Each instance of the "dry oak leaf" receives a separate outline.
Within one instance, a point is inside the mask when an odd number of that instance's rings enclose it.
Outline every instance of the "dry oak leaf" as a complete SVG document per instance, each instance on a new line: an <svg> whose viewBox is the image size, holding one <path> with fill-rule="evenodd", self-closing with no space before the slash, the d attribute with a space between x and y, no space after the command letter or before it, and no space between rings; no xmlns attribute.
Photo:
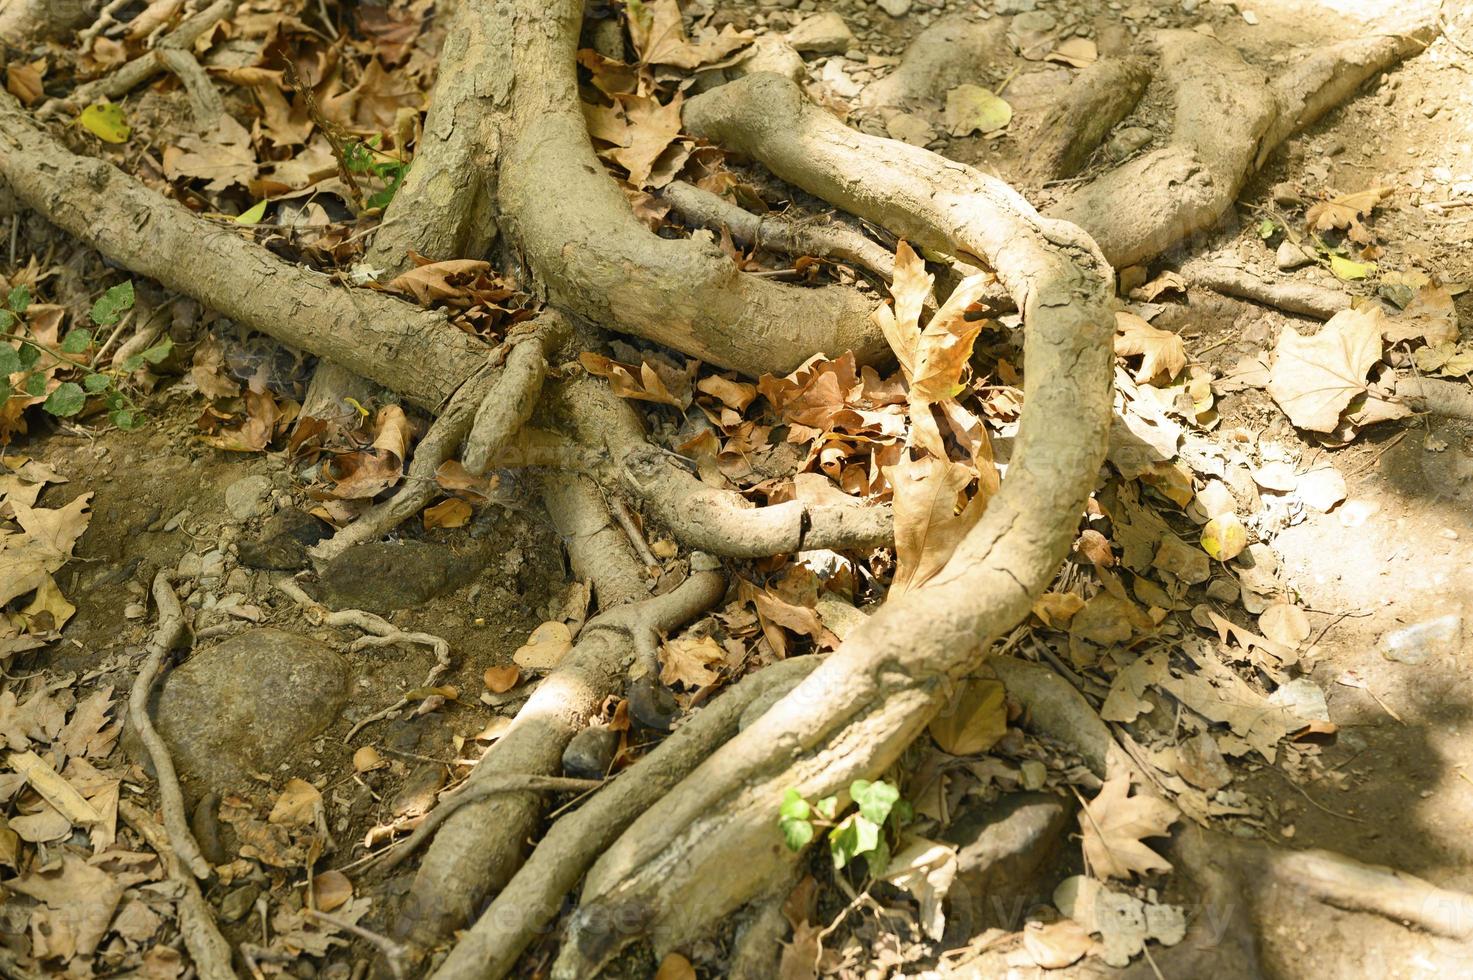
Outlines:
<svg viewBox="0 0 1473 980"><path fill-rule="evenodd" d="M1275 350L1268 388L1269 393L1295 426L1317 432L1332 432L1339 424L1340 414L1354 398L1365 391L1367 373L1382 355L1380 315L1350 308L1337 313L1314 336L1304 337L1292 327L1284 327Z"/></svg>
<svg viewBox="0 0 1473 980"><path fill-rule="evenodd" d="M1092 875L1102 880L1110 878L1128 878L1138 873L1171 871L1172 865L1144 843L1143 838L1165 836L1179 815L1175 807L1161 798L1145 795L1130 796L1131 778L1129 765L1117 755L1113 745L1108 777L1095 798L1084 805L1079 817L1085 859Z"/></svg>
<svg viewBox="0 0 1473 980"><path fill-rule="evenodd" d="M895 535L896 567L889 594L892 599L926 582L942 569L962 540L981 518L986 502L982 493L975 496L958 511L958 501L973 475L966 465L932 457L916 461L904 462L885 468L886 477L892 485Z"/></svg>
<svg viewBox="0 0 1473 980"><path fill-rule="evenodd" d="M962 683L942 710L930 723L929 732L943 751L956 756L974 755L988 751L1002 739L1007 729L1007 712L1005 690L1000 680L972 679Z"/></svg>
<svg viewBox="0 0 1473 980"><path fill-rule="evenodd" d="M1368 245L1372 240L1370 234L1361 223L1360 219L1368 215L1379 202L1393 192L1392 187L1373 187L1366 190L1338 196L1329 200L1316 203L1307 210L1305 216L1308 227L1313 231L1346 230L1352 240Z"/></svg>
<svg viewBox="0 0 1473 980"><path fill-rule="evenodd" d="M571 630L562 621L546 621L533 630L527 641L512 656L516 664L527 670L550 670L555 667L573 646Z"/></svg>
<svg viewBox="0 0 1473 980"><path fill-rule="evenodd" d="M1426 285L1420 288L1399 315L1378 317L1383 337L1389 343L1419 339L1431 346L1456 342L1459 338L1458 318L1451 291L1447 287Z"/></svg>
<svg viewBox="0 0 1473 980"><path fill-rule="evenodd" d="M660 681L669 687L678 682L693 690L716 683L720 677L719 670L725 659L725 651L710 635L697 638L683 637L665 643L660 650Z"/></svg>
<svg viewBox="0 0 1473 980"><path fill-rule="evenodd" d="M1115 353L1120 357L1142 355L1142 361L1134 376L1136 382L1146 382L1162 374L1170 379L1186 367L1187 359L1183 341L1179 335L1155 327L1138 315L1120 310L1116 315Z"/></svg>
<svg viewBox="0 0 1473 980"><path fill-rule="evenodd" d="M642 65L668 65L688 70L720 60L751 43L751 34L739 35L730 24L718 34L709 34L694 43L686 36L678 0L632 0L626 4L628 12L628 28L631 40Z"/></svg>

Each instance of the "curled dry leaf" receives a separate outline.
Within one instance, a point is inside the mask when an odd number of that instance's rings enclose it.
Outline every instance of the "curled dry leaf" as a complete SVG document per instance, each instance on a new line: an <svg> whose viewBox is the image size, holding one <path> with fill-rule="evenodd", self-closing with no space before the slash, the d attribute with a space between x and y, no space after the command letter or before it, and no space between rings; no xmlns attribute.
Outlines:
<svg viewBox="0 0 1473 980"><path fill-rule="evenodd" d="M1269 393L1297 427L1327 433L1337 429L1341 413L1355 397L1365 391L1367 374L1382 354L1380 314L1353 309L1338 312L1313 336L1305 337L1289 326L1284 327L1275 350L1268 388Z"/></svg>
<svg viewBox="0 0 1473 980"><path fill-rule="evenodd" d="M679 682L689 689L694 690L716 683L720 678L720 668L725 660L725 652L711 636L683 637L665 643L660 650L660 681L669 687Z"/></svg>
<svg viewBox="0 0 1473 980"><path fill-rule="evenodd" d="M465 500L458 498L449 498L425 509L423 513L423 521L426 531L438 528L457 528L465 526L469 521L473 513L471 505Z"/></svg>
<svg viewBox="0 0 1473 980"><path fill-rule="evenodd" d="M322 806L322 795L316 787L302 779L293 777L287 782L268 817L268 823L292 827L308 827L314 822L316 813Z"/></svg>
<svg viewBox="0 0 1473 980"><path fill-rule="evenodd" d="M689 406L691 397L688 387L681 387L678 395L670 390L669 384L676 384L678 388L680 379L664 377L647 362L642 362L637 369L592 352L585 352L580 355L580 363L590 374L607 379L613 392L622 397L668 405L683 410Z"/></svg>
<svg viewBox="0 0 1473 980"><path fill-rule="evenodd" d="M363 773L379 769L387 764L377 749L371 746L362 746L354 752L352 759L354 770L359 773Z"/></svg>
<svg viewBox="0 0 1473 980"><path fill-rule="evenodd" d="M1165 836L1179 815L1177 809L1163 799L1143 794L1130 795L1131 783L1130 766L1112 746L1108 776L1096 797L1085 804L1079 816L1085 859L1093 875L1101 879L1130 877L1134 874L1171 871L1171 864L1144 843L1143 838Z"/></svg>
<svg viewBox="0 0 1473 980"><path fill-rule="evenodd" d="M1394 191L1392 187L1373 187L1362 191L1343 195L1311 205L1305 213L1306 224L1313 231L1345 230L1351 239L1362 244L1369 244L1372 240L1371 234L1361 223L1361 219L1369 215L1376 205Z"/></svg>
<svg viewBox="0 0 1473 980"><path fill-rule="evenodd" d="M1159 376L1173 377L1186 367L1187 361L1184 343L1179 335L1155 327L1138 315L1118 310L1116 318L1115 354L1124 357L1142 355L1142 361L1134 376L1136 382L1146 382Z"/></svg>
<svg viewBox="0 0 1473 980"><path fill-rule="evenodd" d="M520 680L520 671L518 667L509 665L487 668L483 676L485 686L493 693L500 694L510 690L516 686Z"/></svg>
<svg viewBox="0 0 1473 980"><path fill-rule="evenodd" d="M352 898L353 888L351 880L342 872L334 869L319 874L313 880L313 891L317 908L324 912L331 912L347 903Z"/></svg>
<svg viewBox="0 0 1473 980"><path fill-rule="evenodd" d="M986 501L980 493L957 511L961 495L972 478L967 466L932 457L920 460L900 463L887 468L886 472L893 489L893 505L896 545L896 568L890 591L891 599L924 583L940 571L967 533L980 520Z"/></svg>
<svg viewBox="0 0 1473 980"><path fill-rule="evenodd" d="M1006 734L1007 716L1005 692L1001 682L987 679L976 679L962 682L948 703L930 724L929 731L942 750L952 755L975 755L989 750Z"/></svg>
<svg viewBox="0 0 1473 980"><path fill-rule="evenodd" d="M1309 622L1303 609L1291 603L1277 602L1268 606L1260 616L1258 622L1260 630L1265 638L1289 648L1296 648L1309 637L1311 630Z"/></svg>

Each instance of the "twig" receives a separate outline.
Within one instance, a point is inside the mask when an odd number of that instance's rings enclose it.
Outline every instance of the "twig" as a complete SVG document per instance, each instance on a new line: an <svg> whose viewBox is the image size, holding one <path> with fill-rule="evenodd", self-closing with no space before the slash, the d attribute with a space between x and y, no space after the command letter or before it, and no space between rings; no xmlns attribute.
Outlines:
<svg viewBox="0 0 1473 980"><path fill-rule="evenodd" d="M651 550L627 502L615 495L609 495L610 511L625 533L642 562L648 567L659 568L661 564Z"/></svg>
<svg viewBox="0 0 1473 980"><path fill-rule="evenodd" d="M1268 767L1282 777L1314 807L1329 815L1342 819L1354 822L1362 823L1366 822L1364 818L1334 810L1318 802L1302 787L1297 784L1289 774L1276 767Z"/></svg>
<svg viewBox="0 0 1473 980"><path fill-rule="evenodd" d="M170 843L191 872L200 879L208 878L212 871L192 835L172 758L167 747L155 729L149 716L148 703L153 686L162 669L165 659L184 634L186 625L182 608L172 588L168 571L161 571L155 577L152 589L154 599L159 609L159 625L147 648L149 656L136 678L129 696L129 719L149 753L159 784L160 804Z"/></svg>

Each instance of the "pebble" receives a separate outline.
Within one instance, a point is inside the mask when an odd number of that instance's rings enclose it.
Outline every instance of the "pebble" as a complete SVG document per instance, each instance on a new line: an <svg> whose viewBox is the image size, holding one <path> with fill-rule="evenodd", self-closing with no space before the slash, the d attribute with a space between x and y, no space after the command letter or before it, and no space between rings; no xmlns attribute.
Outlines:
<svg viewBox="0 0 1473 980"><path fill-rule="evenodd" d="M307 548L323 539L330 530L328 525L314 516L302 511L288 508L280 510L267 520L255 538L241 542L238 548L240 561L248 567L272 570L293 570L303 567L307 561Z"/></svg>
<svg viewBox="0 0 1473 980"><path fill-rule="evenodd" d="M253 910L255 903L261 892L260 885L253 883L248 883L225 894L220 903L220 919L227 923L234 923L246 917Z"/></svg>
<svg viewBox="0 0 1473 980"><path fill-rule="evenodd" d="M1036 0L996 0L994 11L999 15L1007 16L1031 12L1037 9Z"/></svg>
<svg viewBox="0 0 1473 980"><path fill-rule="evenodd" d="M590 725L574 736L563 753L562 760L564 774L570 778L591 779L601 779L607 774L619 745L619 733L604 725Z"/></svg>
<svg viewBox="0 0 1473 980"><path fill-rule="evenodd" d="M1112 160L1119 161L1131 155L1151 142L1153 135L1150 130L1140 127L1127 127L1116 132L1107 145L1106 152Z"/></svg>
<svg viewBox="0 0 1473 980"><path fill-rule="evenodd" d="M886 123L886 131L890 137L912 145L924 147L935 138L935 131L931 124L921 117L912 113L900 112L890 117Z"/></svg>
<svg viewBox="0 0 1473 980"><path fill-rule="evenodd" d="M893 18L900 18L906 16L911 9L912 5L911 0L878 0L878 6L887 14Z"/></svg>
<svg viewBox="0 0 1473 980"><path fill-rule="evenodd" d="M1281 182L1274 185L1271 190L1271 196L1275 203L1283 207L1296 207L1301 205L1305 202L1296 187L1291 182Z"/></svg>
<svg viewBox="0 0 1473 980"><path fill-rule="evenodd" d="M786 39L793 48L801 53L832 54L844 53L855 45L855 38L839 13L825 12L807 17L786 34Z"/></svg>
<svg viewBox="0 0 1473 980"><path fill-rule="evenodd" d="M1410 665L1421 664L1435 657L1458 654L1462 645L1462 617L1458 614L1448 614L1411 625L1385 634L1380 641L1380 650L1386 659Z"/></svg>
<svg viewBox="0 0 1473 980"><path fill-rule="evenodd" d="M1277 268L1282 271L1291 271L1312 263L1314 259L1300 246L1286 239L1278 247L1275 257L1275 263Z"/></svg>
<svg viewBox="0 0 1473 980"><path fill-rule="evenodd" d="M263 475L249 475L233 482L226 489L224 495L225 507L230 516L238 521L245 521L265 515L269 506L270 497L273 489L269 478Z"/></svg>

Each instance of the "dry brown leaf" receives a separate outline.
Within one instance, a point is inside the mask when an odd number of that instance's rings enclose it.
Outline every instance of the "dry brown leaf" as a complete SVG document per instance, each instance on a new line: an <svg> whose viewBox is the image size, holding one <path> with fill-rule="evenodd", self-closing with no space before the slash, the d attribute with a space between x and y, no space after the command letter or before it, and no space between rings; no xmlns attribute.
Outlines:
<svg viewBox="0 0 1473 980"><path fill-rule="evenodd" d="M1132 782L1129 764L1120 757L1112 745L1108 776L1096 797L1085 804L1079 816L1086 864L1093 876L1102 880L1110 878L1130 878L1133 874L1171 871L1171 864L1144 843L1143 838L1166 836L1179 815L1177 809L1164 800L1148 795L1130 795Z"/></svg>
<svg viewBox="0 0 1473 980"><path fill-rule="evenodd" d="M654 980L696 980L697 975L694 967L687 958L676 952L666 953L654 976Z"/></svg>
<svg viewBox="0 0 1473 980"><path fill-rule="evenodd" d="M321 793L316 787L302 779L294 777L287 781L268 818L268 823L288 827L306 827L312 825L323 804Z"/></svg>
<svg viewBox="0 0 1473 980"><path fill-rule="evenodd" d="M1392 187L1373 187L1366 190L1340 196L1311 205L1304 216L1311 231L1346 230L1352 240L1368 245L1372 240L1370 233L1361 223L1360 219L1368 215L1377 204L1393 192Z"/></svg>
<svg viewBox="0 0 1473 980"><path fill-rule="evenodd" d="M660 649L660 680L669 687L679 682L689 689L693 690L716 683L720 678L720 668L725 660L725 651L710 635L697 638L683 637L666 642Z"/></svg>
<svg viewBox="0 0 1473 980"><path fill-rule="evenodd" d="M572 648L572 635L567 625L560 621L547 621L535 628L526 642L512 656L516 664L527 670L552 670Z"/></svg>
<svg viewBox="0 0 1473 980"><path fill-rule="evenodd" d="M896 550L896 568L889 594L892 599L923 584L940 571L967 533L981 519L986 501L980 494L958 509L962 493L973 477L966 465L930 457L921 460L899 463L886 468L885 473L892 487Z"/></svg>
<svg viewBox="0 0 1473 980"><path fill-rule="evenodd" d="M1457 313L1451 291L1444 286L1433 286L1429 284L1420 288L1398 316L1379 316L1383 337L1389 344L1420 339L1430 346L1457 342L1460 336Z"/></svg>
<svg viewBox="0 0 1473 980"><path fill-rule="evenodd" d="M1187 361L1184 343L1179 335L1155 327L1138 315L1124 311L1117 311L1116 318L1115 354L1123 357L1142 355L1142 361L1134 376L1136 382L1145 382L1162 375L1171 378L1185 368Z"/></svg>
<svg viewBox="0 0 1473 980"><path fill-rule="evenodd" d="M5 882L8 888L44 903L49 915L31 914L32 935L63 944L51 949L51 954L32 949L37 958L52 954L63 961L75 955L91 957L107 932L115 910L124 893L124 886L113 876L70 853L60 853L60 863L50 862L41 870L35 870L23 877Z"/></svg>
<svg viewBox="0 0 1473 980"><path fill-rule="evenodd" d="M929 727L930 734L942 750L952 755L972 755L986 752L1002 739L1007 730L1007 712L1005 692L1001 681L986 679L973 679L962 682L946 705L933 719Z"/></svg>
<svg viewBox="0 0 1473 980"><path fill-rule="evenodd" d="M380 753L373 746L363 746L356 750L352 758L352 763L356 772L361 773L375 770L383 767L387 764Z"/></svg>
<svg viewBox="0 0 1473 980"><path fill-rule="evenodd" d="M669 405L683 410L689 406L691 397L688 387L682 389L679 395L673 393L667 385L667 380L649 362L642 362L637 369L592 352L585 352L580 355L580 363L590 374L607 379L613 392L622 397Z"/></svg>
<svg viewBox="0 0 1473 980"><path fill-rule="evenodd" d="M1071 618L1085 606L1085 600L1075 592L1049 592L1041 595L1032 605L1032 612L1050 629L1066 629Z"/></svg>
<svg viewBox="0 0 1473 980"><path fill-rule="evenodd" d="M334 869L318 874L313 880L313 892L316 902L316 907L322 912L332 912L345 904L353 897L353 886L351 880L341 871Z"/></svg>
<svg viewBox="0 0 1473 980"><path fill-rule="evenodd" d="M429 306L435 302L461 296L466 293L465 284L475 277L491 271L490 264L481 260L455 259L424 264L403 273L390 282L386 289L413 297L422 305Z"/></svg>
<svg viewBox="0 0 1473 980"><path fill-rule="evenodd" d="M1094 63L1098 58L1098 49L1096 43L1088 38L1072 37L1062 42L1046 56L1045 60L1082 68Z"/></svg>
<svg viewBox="0 0 1473 980"><path fill-rule="evenodd" d="M15 62L6 66L6 89L26 106L32 105L44 98L43 78L48 65L44 58L30 63Z"/></svg>
<svg viewBox="0 0 1473 980"><path fill-rule="evenodd" d="M423 513L423 521L426 531L438 528L457 528L465 526L469 521L473 513L471 505L461 498L449 498L425 509Z"/></svg>
<svg viewBox="0 0 1473 980"><path fill-rule="evenodd" d="M205 190L218 192L235 185L246 187L256 177L258 169L256 154L248 131L230 115L224 114L213 130L203 135L187 134L181 136L177 144L166 148L163 155L163 170L169 179L192 178L206 180Z"/></svg>
<svg viewBox="0 0 1473 980"><path fill-rule="evenodd" d="M729 24L718 34L710 34L693 42L687 36L677 0L649 0L629 4L628 31L641 65L667 65L688 70L720 60L751 43L751 34L739 35Z"/></svg>
<svg viewBox="0 0 1473 980"><path fill-rule="evenodd" d="M1339 424L1340 414L1356 396L1366 391L1366 374L1382 355L1380 315L1349 308L1337 313L1314 336L1304 337L1291 326L1284 327L1275 350L1268 388L1269 393L1297 427L1319 432L1332 432Z"/></svg>
<svg viewBox="0 0 1473 980"><path fill-rule="evenodd" d="M484 673L483 680L487 689L496 694L504 693L515 687L520 681L520 671L518 667L510 665L487 668Z"/></svg>
<svg viewBox="0 0 1473 980"><path fill-rule="evenodd" d="M1311 632L1311 628L1303 609L1295 604L1283 602L1278 602L1270 605L1260 614L1258 622L1260 630L1265 638L1290 649L1296 648L1308 638Z"/></svg>

